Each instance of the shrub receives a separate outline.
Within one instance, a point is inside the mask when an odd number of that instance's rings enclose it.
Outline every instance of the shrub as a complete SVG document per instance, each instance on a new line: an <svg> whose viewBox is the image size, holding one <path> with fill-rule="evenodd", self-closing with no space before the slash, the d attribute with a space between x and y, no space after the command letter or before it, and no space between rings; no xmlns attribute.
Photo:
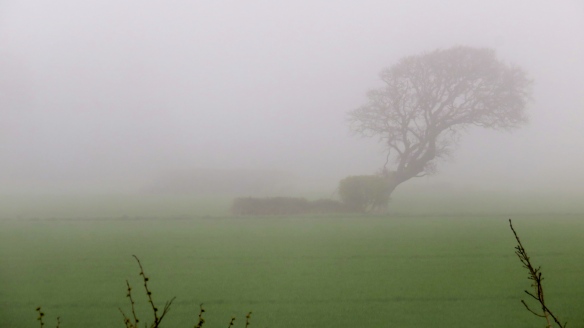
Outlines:
<svg viewBox="0 0 584 328"><path fill-rule="evenodd" d="M374 211L385 211L387 207L389 200L388 178L380 175L361 175L359 176L350 176L340 181L339 186L339 194L343 203L344 203L348 210L362 213Z"/></svg>

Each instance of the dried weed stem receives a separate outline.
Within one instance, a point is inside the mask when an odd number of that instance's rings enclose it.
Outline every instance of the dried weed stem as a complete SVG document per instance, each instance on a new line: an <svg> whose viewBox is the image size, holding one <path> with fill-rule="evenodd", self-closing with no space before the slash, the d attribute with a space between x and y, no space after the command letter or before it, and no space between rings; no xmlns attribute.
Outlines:
<svg viewBox="0 0 584 328"><path fill-rule="evenodd" d="M559 320L545 304L544 293L542 283L543 279L541 270L541 266L536 268L531 264L530 258L522 244L518 235L513 227L511 219L509 219L509 224L517 242L517 246L515 248L515 253L520 260L524 268L525 268L529 271L528 279L532 281L531 285L534 289L534 293L525 290L524 292L537 301L541 308L542 313L539 313L531 309L523 299L521 301L525 308L533 314L539 317L545 318L547 323L546 328L552 328L551 318L560 328L565 328L567 323L561 324Z"/></svg>

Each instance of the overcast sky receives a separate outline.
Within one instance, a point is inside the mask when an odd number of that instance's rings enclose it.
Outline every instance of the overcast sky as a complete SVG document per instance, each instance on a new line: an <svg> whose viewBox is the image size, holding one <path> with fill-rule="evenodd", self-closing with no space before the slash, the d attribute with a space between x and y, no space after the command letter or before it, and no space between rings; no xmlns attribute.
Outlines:
<svg viewBox="0 0 584 328"><path fill-rule="evenodd" d="M346 175L371 174L384 163L383 147L374 141L351 136L346 123L346 113L366 102L365 91L380 86L379 72L405 56L458 45L494 48L500 59L523 67L534 80L534 99L529 108L530 124L514 133L469 130L451 160L441 163L439 174L431 179L475 186L533 187L584 191L584 13L583 0L532 1L490 0L402 1L218 1L0 0L0 192L52 190L114 190L123 186L137 186L162 172L195 168L251 168L283 170L331 185Z"/></svg>

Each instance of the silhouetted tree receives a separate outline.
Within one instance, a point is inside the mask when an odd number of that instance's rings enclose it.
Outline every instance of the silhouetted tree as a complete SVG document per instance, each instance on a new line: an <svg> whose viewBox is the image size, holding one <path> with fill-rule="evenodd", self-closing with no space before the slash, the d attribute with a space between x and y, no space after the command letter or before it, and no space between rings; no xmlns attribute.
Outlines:
<svg viewBox="0 0 584 328"><path fill-rule="evenodd" d="M359 135L367 137L376 137L387 146L387 160L382 172L389 172L387 165L390 161L394 162L388 182L388 197L398 185L412 178L424 176L436 172L436 160L449 154L459 137L462 130L472 125L486 128L507 130L515 128L527 122L525 111L526 105L531 95L531 86L532 82L521 68L503 63L497 59L493 50L459 46L444 50L438 50L420 55L405 57L393 66L382 71L380 75L386 86L367 92L368 102L361 107L349 112L350 129Z"/></svg>

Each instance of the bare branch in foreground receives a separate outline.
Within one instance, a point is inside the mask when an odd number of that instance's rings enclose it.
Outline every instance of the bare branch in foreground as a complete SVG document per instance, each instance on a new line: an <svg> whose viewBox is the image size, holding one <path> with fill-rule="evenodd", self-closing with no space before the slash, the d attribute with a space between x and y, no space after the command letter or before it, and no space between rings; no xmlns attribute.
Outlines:
<svg viewBox="0 0 584 328"><path fill-rule="evenodd" d="M567 322L562 325L558 319L545 304L544 293L542 283L543 279L540 267L535 268L531 263L530 258L522 244L518 235L513 227L511 219L509 219L509 223L518 245L515 248L515 253L520 260L524 268L528 270L529 274L528 279L532 281L531 286L535 289L535 294L525 290L525 292L539 303L542 313L539 313L531 309L523 299L521 301L528 311L539 317L545 318L547 323L546 328L550 328L553 327L550 318L561 328L566 328Z"/></svg>

